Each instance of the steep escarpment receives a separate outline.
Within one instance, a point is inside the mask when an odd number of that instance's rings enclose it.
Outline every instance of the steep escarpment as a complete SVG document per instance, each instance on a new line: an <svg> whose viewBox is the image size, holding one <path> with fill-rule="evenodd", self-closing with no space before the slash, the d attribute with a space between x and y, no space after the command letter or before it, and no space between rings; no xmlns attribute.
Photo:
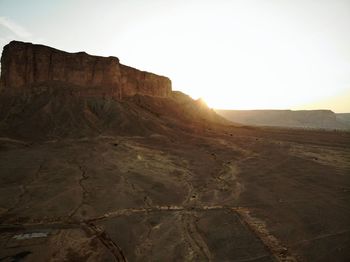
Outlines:
<svg viewBox="0 0 350 262"><path fill-rule="evenodd" d="M168 135L183 130L194 132L208 128L213 123L228 123L204 104L185 95L171 90L171 83L168 78L151 73L145 72L120 64L118 58L92 56L82 52L73 54L61 51L45 46L13 41L4 48L1 60L2 65L0 101L0 136L42 140L64 137L94 136L100 134L117 135L150 135L155 133Z"/></svg>
<svg viewBox="0 0 350 262"><path fill-rule="evenodd" d="M168 78L139 70L120 64L119 59L115 57L104 57L88 55L86 52L70 53L62 51L46 46L14 41L4 47L1 60L1 69L0 90L15 93L21 92L25 89L41 86L49 86L53 82L59 82L70 86L74 86L74 91L81 96L107 96L119 99L137 94L161 97L168 97L171 92L171 82Z"/></svg>

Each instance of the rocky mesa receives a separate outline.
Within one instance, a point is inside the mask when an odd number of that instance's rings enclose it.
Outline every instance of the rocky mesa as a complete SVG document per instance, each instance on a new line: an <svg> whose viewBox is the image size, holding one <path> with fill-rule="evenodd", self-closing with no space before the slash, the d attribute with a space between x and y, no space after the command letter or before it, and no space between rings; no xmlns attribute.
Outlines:
<svg viewBox="0 0 350 262"><path fill-rule="evenodd" d="M15 93L44 84L50 87L50 83L57 82L73 86L77 94L83 96L107 96L119 99L137 94L159 97L168 97L171 93L171 82L169 78L140 70L120 64L119 59L115 57L103 57L90 55L84 52L70 53L55 49L47 46L21 42L17 41L13 41L4 47L1 60L1 69L0 90Z"/></svg>

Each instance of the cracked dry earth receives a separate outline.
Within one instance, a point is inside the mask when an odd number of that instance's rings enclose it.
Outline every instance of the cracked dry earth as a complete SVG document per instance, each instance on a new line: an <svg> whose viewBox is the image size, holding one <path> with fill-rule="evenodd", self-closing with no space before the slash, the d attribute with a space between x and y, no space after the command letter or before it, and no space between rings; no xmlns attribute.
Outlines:
<svg viewBox="0 0 350 262"><path fill-rule="evenodd" d="M260 261L346 261L350 256L350 161L349 134L336 135L325 132L294 132L237 128L230 133L191 135L187 134L178 139L155 134L148 137L103 137L30 143L4 138L0 138L0 261Z"/></svg>

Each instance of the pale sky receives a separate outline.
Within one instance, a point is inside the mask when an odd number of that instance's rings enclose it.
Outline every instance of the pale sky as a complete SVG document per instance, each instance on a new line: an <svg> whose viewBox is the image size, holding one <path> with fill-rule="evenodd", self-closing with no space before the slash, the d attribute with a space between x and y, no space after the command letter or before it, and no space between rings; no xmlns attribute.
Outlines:
<svg viewBox="0 0 350 262"><path fill-rule="evenodd" d="M200 0L95 0L50 0L0 0L0 48L13 39L43 44L70 52L85 51L90 54L108 56L117 56L123 64L167 76L172 80L174 90L180 90L196 98L201 97L212 107L230 109L330 109L336 112L350 112L350 1L332 0L240 0L215 0L210 1Z"/></svg>

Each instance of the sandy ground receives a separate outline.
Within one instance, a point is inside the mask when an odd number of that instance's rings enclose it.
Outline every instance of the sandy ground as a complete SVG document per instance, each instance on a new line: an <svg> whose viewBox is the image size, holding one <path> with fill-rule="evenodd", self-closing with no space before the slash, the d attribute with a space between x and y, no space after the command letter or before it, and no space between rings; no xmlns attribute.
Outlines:
<svg viewBox="0 0 350 262"><path fill-rule="evenodd" d="M155 134L146 137L102 136L91 138L57 140L33 143L5 138L0 138L0 261L272 261L348 261L350 254L350 135L346 133L246 128L231 127L219 132L210 131L200 134L186 134L171 137Z"/></svg>

